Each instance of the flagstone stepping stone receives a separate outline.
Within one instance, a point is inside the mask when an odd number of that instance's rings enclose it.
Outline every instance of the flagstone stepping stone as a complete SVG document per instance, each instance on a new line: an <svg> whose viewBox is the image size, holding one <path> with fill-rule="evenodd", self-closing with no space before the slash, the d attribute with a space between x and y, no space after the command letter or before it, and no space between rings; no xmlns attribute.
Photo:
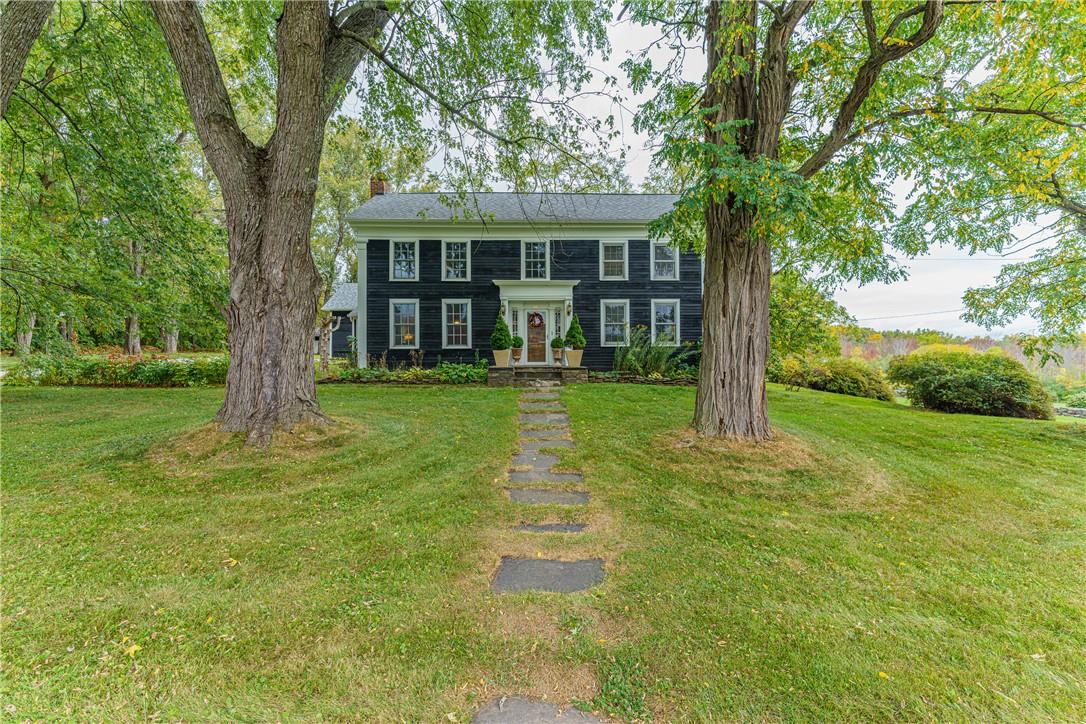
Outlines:
<svg viewBox="0 0 1086 724"><path fill-rule="evenodd" d="M576 533L583 532L587 525L583 523L547 523L537 524L523 523L516 526L514 530L520 532L551 533Z"/></svg>
<svg viewBox="0 0 1086 724"><path fill-rule="evenodd" d="M534 468L540 470L548 470L554 465L558 463L559 458L554 455L531 452L522 452L513 457L511 464L516 467L521 467L525 466Z"/></svg>
<svg viewBox="0 0 1086 724"><path fill-rule="evenodd" d="M520 442L522 452L536 452L543 449L564 448L574 448L573 441L566 439L541 439L537 440L527 439L521 439Z"/></svg>
<svg viewBox="0 0 1086 724"><path fill-rule="evenodd" d="M566 408L559 401L521 401L519 405L520 410L526 412L565 412Z"/></svg>
<svg viewBox="0 0 1086 724"><path fill-rule="evenodd" d="M519 416L519 423L524 424L569 424L570 420L568 414L561 412L548 412L546 413L536 412L534 413L521 413Z"/></svg>
<svg viewBox="0 0 1086 724"><path fill-rule="evenodd" d="M555 490L539 488L506 488L512 502L528 504L583 505L588 503L590 498L589 493L582 491Z"/></svg>
<svg viewBox="0 0 1086 724"><path fill-rule="evenodd" d="M551 722L574 724L603 724L601 719L573 708L563 710L553 703L533 700L519 697L501 697L493 700L473 717L472 724L547 724Z"/></svg>
<svg viewBox="0 0 1086 724"><path fill-rule="evenodd" d="M522 558L503 556L491 585L492 590L499 593L523 591L536 591L560 593L570 593L585 590L599 584L604 579L603 558L596 558L573 561L566 561L531 558Z"/></svg>
<svg viewBox="0 0 1086 724"><path fill-rule="evenodd" d="M520 396L520 400L524 401L537 400L560 400L560 393L556 391L534 391L524 393Z"/></svg>
<svg viewBox="0 0 1086 724"><path fill-rule="evenodd" d="M551 482L555 483L564 482L583 482L583 475L580 473L560 473L537 469L528 471L509 471L508 478L510 482L532 483L535 482Z"/></svg>
<svg viewBox="0 0 1086 724"><path fill-rule="evenodd" d="M521 439L546 439L550 440L567 439L570 434L569 427L553 427L555 428L531 430L521 430L520 435Z"/></svg>

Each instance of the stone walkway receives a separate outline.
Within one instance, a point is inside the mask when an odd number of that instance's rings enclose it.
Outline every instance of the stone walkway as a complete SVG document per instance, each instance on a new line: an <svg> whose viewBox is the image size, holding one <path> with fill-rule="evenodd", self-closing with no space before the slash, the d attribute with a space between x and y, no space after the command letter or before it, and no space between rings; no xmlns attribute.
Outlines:
<svg viewBox="0 0 1086 724"><path fill-rule="evenodd" d="M520 450L512 459L506 490L512 504L582 506L590 501L590 493L583 489L583 475L577 472L557 472L552 469L559 457L546 451L558 448L573 448L568 415L562 403L556 383L527 389L519 399ZM567 594L585 590L601 583L605 575L603 558L568 560L503 556L491 582L491 590L498 594L527 591ZM504 696L493 700L477 713L473 721L479 724L543 724L547 722L602 722L597 718L574 709L561 709L552 703ZM574 536L587 528L584 523L549 522L545 523L522 523L513 529L522 534L559 533Z"/></svg>

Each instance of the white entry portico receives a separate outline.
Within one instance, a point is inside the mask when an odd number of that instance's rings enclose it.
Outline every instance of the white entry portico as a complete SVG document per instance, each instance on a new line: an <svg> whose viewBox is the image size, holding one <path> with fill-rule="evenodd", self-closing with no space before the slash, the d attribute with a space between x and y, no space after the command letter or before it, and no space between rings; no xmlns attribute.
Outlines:
<svg viewBox="0 0 1086 724"><path fill-rule="evenodd" d="M554 280L534 279L530 280L494 280L494 284L499 287L501 312L513 335L523 337L525 344L519 365L547 365L554 363L549 341L558 335L565 336L573 310L573 288L580 280Z"/></svg>

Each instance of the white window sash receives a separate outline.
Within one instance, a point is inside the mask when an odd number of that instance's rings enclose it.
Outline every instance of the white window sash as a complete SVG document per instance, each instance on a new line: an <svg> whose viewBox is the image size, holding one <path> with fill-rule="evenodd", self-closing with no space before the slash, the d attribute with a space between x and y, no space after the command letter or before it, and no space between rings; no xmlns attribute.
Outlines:
<svg viewBox="0 0 1086 724"><path fill-rule="evenodd" d="M468 240L457 240L442 240L442 245L440 278L444 281L451 282L469 282L471 279L471 242ZM461 278L451 278L447 276L448 270L447 264L448 260L448 246L451 244L463 244L465 252L464 262L465 266L465 277Z"/></svg>
<svg viewBox="0 0 1086 724"><path fill-rule="evenodd" d="M389 243L389 281L396 282L416 282L419 278L419 240L392 239ZM399 244L411 244L413 251L413 276L409 278L400 278L395 276L396 246Z"/></svg>
<svg viewBox="0 0 1086 724"><path fill-rule="evenodd" d="M628 241L608 239L599 241L599 277L600 281L625 281L629 279ZM607 275L606 270L605 249L608 247L616 247L621 245L622 251L622 268L623 270L621 275ZM612 264L619 260L611 260Z"/></svg>
<svg viewBox="0 0 1086 724"><path fill-rule="evenodd" d="M549 280L551 275L551 244L549 240L545 241L535 240L522 240L521 245L521 280L533 280L538 279L545 280ZM545 277L528 277L526 273L528 261L527 256L527 248L529 244L536 244L543 243L544 253Z"/></svg>
<svg viewBox="0 0 1086 724"><path fill-rule="evenodd" d="M681 343L681 337L680 322L681 318L680 307L680 300L676 299L653 299L651 302L650 316L651 328L651 338L654 345L658 339L656 310L658 305L674 305L674 339L670 344L666 343L660 343L669 346L679 346Z"/></svg>
<svg viewBox="0 0 1086 724"><path fill-rule="evenodd" d="M470 299L465 298L463 299L442 299L441 313L442 335L442 347L446 349L470 349L472 346L472 307ZM466 325L466 342L462 344L449 344L449 333L448 306L454 304L461 304L465 306L466 310L465 327Z"/></svg>
<svg viewBox="0 0 1086 724"><path fill-rule="evenodd" d="M419 337L420 329L420 305L418 299L389 299L389 349L419 349L420 343ZM409 345L396 344L396 333L395 306L398 304L414 304L414 322L413 337L414 343Z"/></svg>
<svg viewBox="0 0 1086 724"><path fill-rule="evenodd" d="M650 279L654 281L679 281L680 275L680 254L678 249L665 242L651 241L650 266ZM669 248L673 250L674 257L671 263L674 269L674 274L670 276L659 276L656 271L657 257L657 250L661 248Z"/></svg>
<svg viewBox="0 0 1086 724"><path fill-rule="evenodd" d="M602 299L600 302L600 334L602 347L619 347L628 345L630 334L630 312L628 299ZM607 338L607 308L610 306L621 306L624 311L624 342L610 342Z"/></svg>

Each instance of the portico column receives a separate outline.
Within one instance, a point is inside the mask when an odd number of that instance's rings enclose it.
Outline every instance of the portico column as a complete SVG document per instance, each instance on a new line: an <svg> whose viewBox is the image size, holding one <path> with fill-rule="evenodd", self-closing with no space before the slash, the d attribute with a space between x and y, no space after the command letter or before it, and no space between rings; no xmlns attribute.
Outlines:
<svg viewBox="0 0 1086 724"><path fill-rule="evenodd" d="M368 274L367 255L367 239L356 229L351 229L355 237L357 266L356 273L356 286L357 296L355 312L357 319L354 330L357 361L357 367L364 368L368 366L368 349L367 278Z"/></svg>

